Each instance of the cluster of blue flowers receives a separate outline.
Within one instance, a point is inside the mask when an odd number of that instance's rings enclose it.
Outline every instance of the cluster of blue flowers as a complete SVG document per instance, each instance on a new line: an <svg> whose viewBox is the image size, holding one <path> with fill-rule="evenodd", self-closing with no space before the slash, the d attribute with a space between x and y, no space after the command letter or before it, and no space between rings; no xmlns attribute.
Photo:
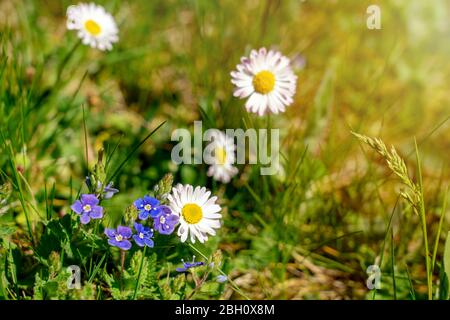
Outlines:
<svg viewBox="0 0 450 320"><path fill-rule="evenodd" d="M179 216L172 214L171 210L168 206L162 205L158 199L147 195L134 201L134 206L139 213L138 218L145 222L150 216L153 220L153 229L140 223L134 222L134 235L132 228L125 226L118 226L117 229L106 228L104 232L108 238L108 243L123 250L128 250L132 247L131 238L139 247L153 247L154 243L153 239L154 235L154 228L159 234L170 235L174 230L179 221ZM101 219L103 216L103 207L99 205L101 199L111 199L115 193L120 191L114 188L112 183L107 184L105 187L99 182L93 187L90 177L86 177L86 183L90 190L94 189L95 193L89 194L82 194L79 200L75 201L71 208L76 213L80 216L80 221L83 225L89 223L91 219Z"/></svg>
<svg viewBox="0 0 450 320"><path fill-rule="evenodd" d="M135 206L139 212L139 219L143 220L147 220L149 216L153 219L154 223L154 228L161 234L168 235L172 233L179 220L178 216L173 214L170 208L164 205L160 205L160 201L155 198L148 196L144 196L144 198L137 199L134 203L134 207Z"/></svg>
<svg viewBox="0 0 450 320"><path fill-rule="evenodd" d="M161 234L168 235L172 233L179 220L178 216L173 214L170 208L164 205L161 205L158 199L146 195L142 198L137 199L133 204L139 213L138 215L139 219L144 221L151 217L153 220L154 229ZM154 230L139 223L134 222L134 228L136 232L133 236L132 231L130 227L119 226L117 230L111 229L106 229L105 233L109 238L108 242L110 245L118 247L123 250L127 250L131 248L131 244L128 239L132 237L134 241L138 246L143 247L145 246L150 247L154 246L153 238L154 234Z"/></svg>
<svg viewBox="0 0 450 320"><path fill-rule="evenodd" d="M133 204L138 213L136 219L140 219L142 223L134 222L133 229L131 227L119 225L116 229L106 227L104 232L108 239L108 244L125 251L131 249L133 240L139 247L154 247L154 231L164 235L171 235L179 221L179 217L175 215L169 207L161 204L159 200L146 194L144 197L136 200ZM90 194L82 194L79 199L74 202L71 208L76 214L80 215L80 222L87 225L93 219L100 219L104 217L103 208L100 204L100 200L111 199L119 190L113 187L113 183L111 182L104 186L99 182L93 184L91 177L86 177L86 184L92 193ZM203 262L196 262L194 256L192 262L186 262L182 259L183 267L175 269L181 273L190 271L188 269L199 267L206 264ZM147 222L149 216L153 221L152 228L143 224Z"/></svg>
<svg viewBox="0 0 450 320"><path fill-rule="evenodd" d="M105 233L109 238L108 242L110 245L118 247L123 250L127 250L131 248L131 243L128 239L132 238L137 245L141 247L145 246L150 247L154 246L153 238L155 229L160 234L168 235L172 233L179 220L178 216L173 214L170 208L164 205L161 205L159 200L155 198L146 195L142 198L137 199L133 204L139 213L138 215L139 219L144 221L151 217L153 220L153 225L154 229L135 222L134 225L135 234L133 236L131 228L124 226L120 226L116 229L118 230L106 228Z"/></svg>
<svg viewBox="0 0 450 320"><path fill-rule="evenodd" d="M132 246L132 245L129 239L132 238L137 245L141 247L145 246L152 247L154 246L153 237L153 230L138 223L134 223L134 228L136 232L134 236L131 228L124 226L118 226L117 229L105 228L105 234L109 237L108 242L111 246L115 246L123 250L129 250Z"/></svg>

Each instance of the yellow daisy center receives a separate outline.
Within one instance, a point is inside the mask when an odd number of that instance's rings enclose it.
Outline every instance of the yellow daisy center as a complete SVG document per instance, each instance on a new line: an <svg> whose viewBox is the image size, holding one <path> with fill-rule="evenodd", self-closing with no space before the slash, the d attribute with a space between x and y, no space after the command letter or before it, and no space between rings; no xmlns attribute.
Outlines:
<svg viewBox="0 0 450 320"><path fill-rule="evenodd" d="M184 205L181 211L184 219L187 223L191 224L195 224L199 222L202 218L203 217L203 213L201 207L196 204L192 203L191 203Z"/></svg>
<svg viewBox="0 0 450 320"><path fill-rule="evenodd" d="M272 91L275 85L275 77L273 73L269 71L265 70L258 72L254 77L252 82L254 87L255 91L262 94L266 94Z"/></svg>
<svg viewBox="0 0 450 320"><path fill-rule="evenodd" d="M123 240L123 236L119 234L120 235L117 235L115 236L115 240L120 242L121 241Z"/></svg>
<svg viewBox="0 0 450 320"><path fill-rule="evenodd" d="M215 156L217 164L221 165L225 164L226 160L227 152L226 154L225 148L221 147L219 147L215 149Z"/></svg>
<svg viewBox="0 0 450 320"><path fill-rule="evenodd" d="M86 212L90 212L92 209L90 205L87 204L83 206L83 211Z"/></svg>
<svg viewBox="0 0 450 320"><path fill-rule="evenodd" d="M146 204L144 207L144 208L146 211L150 211L152 208L153 207L149 204Z"/></svg>
<svg viewBox="0 0 450 320"><path fill-rule="evenodd" d="M90 19L85 22L85 28L91 35L95 36L101 33L101 29L100 25L96 22Z"/></svg>

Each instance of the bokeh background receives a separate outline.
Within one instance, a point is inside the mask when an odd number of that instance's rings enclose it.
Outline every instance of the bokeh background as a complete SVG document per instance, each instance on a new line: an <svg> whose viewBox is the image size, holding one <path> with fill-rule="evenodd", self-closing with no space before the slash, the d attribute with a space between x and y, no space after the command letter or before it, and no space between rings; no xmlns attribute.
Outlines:
<svg viewBox="0 0 450 320"><path fill-rule="evenodd" d="M81 45L65 60L77 42L76 34L65 29L65 11L72 1L2 0L0 4L0 123L3 133L13 141L11 151L2 146L0 156L1 182L6 183L12 154L26 182L26 201L40 210L46 210L46 193L54 192L52 214L61 216L69 212L71 192L80 188L99 148L112 149L120 139L118 158L162 122L167 121L126 165L114 183L122 191L106 205L111 223L118 219L126 206L153 186L165 173L172 172L177 182L208 186L219 198L224 210L223 229L205 245L205 250L222 249L228 274L245 294L254 299L365 299L373 296L366 287L366 267L378 263L383 252L382 288L376 297L389 299L398 298L425 297L425 269L419 220L398 197L401 184L377 154L359 143L351 131L381 138L388 146L394 145L407 164L413 179L417 179L414 138L420 151L430 240L435 236L444 195L450 176L450 63L450 3L444 0L426 1L307 0L237 1L164 0L98 1L114 15L120 30L120 40L108 54ZM239 165L239 175L228 185L214 182L206 176L207 167L200 165L175 165L170 158L172 130L179 128L193 129L193 120L203 120L204 128L279 128L281 132L282 172L275 176L260 176L258 166ZM295 101L284 114L261 118L245 113L244 101L233 98L230 74L242 56L262 46L279 50L291 59L299 81ZM18 226L25 230L25 218L14 191L0 210L0 224ZM367 7L377 3L381 9L382 30L370 30L366 27ZM203 298L241 299L239 294L227 287L217 295L204 294ZM450 223L450 213L447 209L443 224L442 240L446 236ZM88 164L85 155L83 105L87 133ZM26 251L19 232L12 237ZM392 233L386 228L393 212ZM31 223L39 226L39 215L35 214ZM22 269L19 276L26 278L27 270ZM170 257L179 261L181 252ZM437 257L443 256L440 244Z"/></svg>

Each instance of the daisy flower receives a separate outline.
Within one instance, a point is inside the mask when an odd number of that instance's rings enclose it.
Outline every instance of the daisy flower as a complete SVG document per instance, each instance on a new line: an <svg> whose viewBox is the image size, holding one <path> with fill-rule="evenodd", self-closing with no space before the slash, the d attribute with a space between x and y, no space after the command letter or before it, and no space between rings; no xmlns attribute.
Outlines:
<svg viewBox="0 0 450 320"><path fill-rule="evenodd" d="M264 47L258 50L252 50L249 57L241 57L241 64L236 65L237 71L231 72L232 82L235 86L233 96L241 98L248 98L245 106L248 112L256 113L261 116L269 112L276 114L280 112L284 112L286 107L292 104L294 95L296 90L296 84L297 78L294 74L290 66L290 60L279 52L271 50L267 51Z"/></svg>
<svg viewBox="0 0 450 320"><path fill-rule="evenodd" d="M214 157L212 160L212 164L209 168L207 174L208 176L212 176L214 180L220 181L224 183L228 183L231 179L234 176L238 173L238 169L233 165L235 162L235 147L233 138L227 137L222 131L217 131L214 135L214 140L210 144L214 153Z"/></svg>
<svg viewBox="0 0 450 320"><path fill-rule="evenodd" d="M196 238L202 243L208 240L208 235L215 235L217 230L221 226L220 222L221 216L220 212L221 208L216 202L217 196L210 197L211 192L207 191L205 187L194 187L190 185L182 185L180 184L172 189L172 193L167 196L173 213L179 217L179 225L177 233L183 243L190 236L191 243L195 243Z"/></svg>
<svg viewBox="0 0 450 320"><path fill-rule="evenodd" d="M78 36L82 41L82 43L103 51L112 49L112 44L118 41L118 29L115 21L111 14L105 11L104 7L91 3L87 4L83 3L79 3L81 4L69 6L67 10L67 29L78 31Z"/></svg>

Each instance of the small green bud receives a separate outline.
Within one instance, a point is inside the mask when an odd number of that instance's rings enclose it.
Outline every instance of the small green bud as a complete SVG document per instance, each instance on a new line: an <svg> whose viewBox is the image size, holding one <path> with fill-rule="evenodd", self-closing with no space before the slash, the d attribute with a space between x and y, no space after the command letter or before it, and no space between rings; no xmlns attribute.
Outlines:
<svg viewBox="0 0 450 320"><path fill-rule="evenodd" d="M169 173L168 173L160 180L157 186L155 186L155 191L156 195L160 198L165 199L166 195L171 191L173 182L173 175Z"/></svg>
<svg viewBox="0 0 450 320"><path fill-rule="evenodd" d="M215 267L219 267L222 263L223 257L221 250L216 250L218 251L215 251L212 257L212 261L213 261Z"/></svg>
<svg viewBox="0 0 450 320"><path fill-rule="evenodd" d="M127 225L134 221L136 221L138 216L138 212L137 208L133 205L131 205L127 207L125 211L125 221Z"/></svg>
<svg viewBox="0 0 450 320"><path fill-rule="evenodd" d="M7 201L11 194L12 190L11 184L8 182L0 186L0 205L2 205L6 204Z"/></svg>
<svg viewBox="0 0 450 320"><path fill-rule="evenodd" d="M58 272L61 268L61 261L60 256L58 252L52 251L49 257L50 267L51 271L56 272Z"/></svg>
<svg viewBox="0 0 450 320"><path fill-rule="evenodd" d="M174 292L180 292L183 287L185 286L186 278L185 274L183 273L182 273L175 278L173 282L173 286Z"/></svg>

